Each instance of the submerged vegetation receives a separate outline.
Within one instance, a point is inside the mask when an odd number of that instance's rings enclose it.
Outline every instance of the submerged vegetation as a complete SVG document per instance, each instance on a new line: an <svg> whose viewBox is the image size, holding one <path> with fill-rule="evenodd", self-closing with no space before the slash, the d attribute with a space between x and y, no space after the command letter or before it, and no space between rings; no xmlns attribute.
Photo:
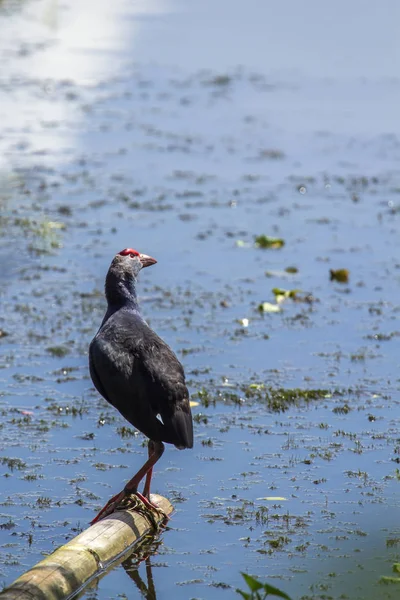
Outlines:
<svg viewBox="0 0 400 600"><path fill-rule="evenodd" d="M274 388L263 383L253 383L241 386L239 391L226 390L223 388L216 389L213 385L210 389L203 387L191 396L198 399L202 405L206 407L214 405L218 402L224 402L235 405L241 405L246 401L255 401L273 412L283 412L294 406L300 406L305 404L323 399L328 399L334 396L342 397L346 392L345 390L336 389L331 391L326 389Z"/></svg>

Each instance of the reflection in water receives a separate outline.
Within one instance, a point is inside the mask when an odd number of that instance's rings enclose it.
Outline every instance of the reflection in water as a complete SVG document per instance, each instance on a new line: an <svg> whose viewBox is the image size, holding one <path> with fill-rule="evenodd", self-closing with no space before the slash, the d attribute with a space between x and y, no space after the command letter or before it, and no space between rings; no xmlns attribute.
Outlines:
<svg viewBox="0 0 400 600"><path fill-rule="evenodd" d="M122 564L130 577L135 583L139 590L142 596L148 600L156 600L156 594L152 572L151 561L150 557L145 558L146 568L147 585L141 577L139 573L138 567L139 563L137 562L132 566L130 558Z"/></svg>
<svg viewBox="0 0 400 600"><path fill-rule="evenodd" d="M145 543L140 547L139 551L131 554L122 564L122 565L126 572L136 585L144 599L148 600L156 600L157 596L153 577L151 561L151 557L156 553L158 548L163 541L151 539L147 544ZM139 572L139 566L145 560L145 567L147 583L144 581Z"/></svg>

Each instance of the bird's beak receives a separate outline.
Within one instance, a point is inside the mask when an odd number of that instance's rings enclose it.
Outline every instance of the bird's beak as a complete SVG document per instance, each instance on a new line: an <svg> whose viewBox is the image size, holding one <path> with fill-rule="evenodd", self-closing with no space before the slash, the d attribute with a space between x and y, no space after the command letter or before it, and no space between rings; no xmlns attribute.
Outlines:
<svg viewBox="0 0 400 600"><path fill-rule="evenodd" d="M153 265L157 263L157 260L149 256L144 254L140 254L139 257L140 260L143 268L146 267Z"/></svg>

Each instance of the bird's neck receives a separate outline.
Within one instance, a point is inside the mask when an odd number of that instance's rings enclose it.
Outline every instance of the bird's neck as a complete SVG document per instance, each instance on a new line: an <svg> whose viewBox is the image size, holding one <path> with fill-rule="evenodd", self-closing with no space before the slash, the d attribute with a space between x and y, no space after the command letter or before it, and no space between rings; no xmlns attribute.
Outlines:
<svg viewBox="0 0 400 600"><path fill-rule="evenodd" d="M108 272L106 279L105 288L105 293L108 304L108 312L114 312L120 308L125 307L129 307L139 313L139 307L136 290L136 278L132 277L128 277L123 279L119 276L115 276L112 272Z"/></svg>

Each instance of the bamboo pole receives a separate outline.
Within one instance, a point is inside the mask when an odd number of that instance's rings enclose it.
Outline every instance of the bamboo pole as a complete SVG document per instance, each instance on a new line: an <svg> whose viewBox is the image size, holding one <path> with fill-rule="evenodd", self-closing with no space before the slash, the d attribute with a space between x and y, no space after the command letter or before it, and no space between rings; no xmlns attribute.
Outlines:
<svg viewBox="0 0 400 600"><path fill-rule="evenodd" d="M147 535L155 534L165 518L172 513L173 507L167 499L152 493L151 500L159 506L161 511L150 511L138 501L135 507L117 511L93 525L54 552L18 578L8 587L0 593L0 600L66 600L82 590L93 579L104 573L115 562L121 559L139 546Z"/></svg>

